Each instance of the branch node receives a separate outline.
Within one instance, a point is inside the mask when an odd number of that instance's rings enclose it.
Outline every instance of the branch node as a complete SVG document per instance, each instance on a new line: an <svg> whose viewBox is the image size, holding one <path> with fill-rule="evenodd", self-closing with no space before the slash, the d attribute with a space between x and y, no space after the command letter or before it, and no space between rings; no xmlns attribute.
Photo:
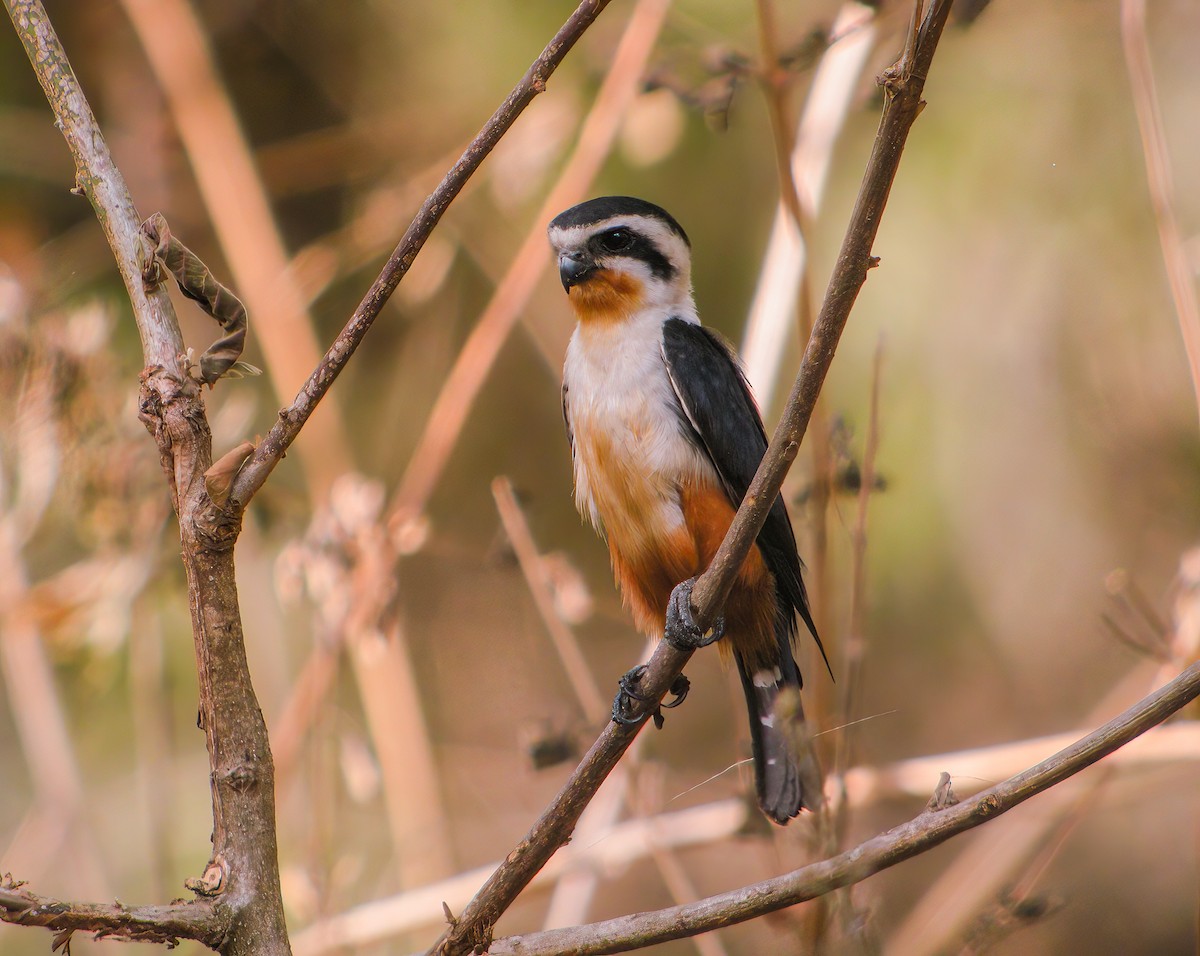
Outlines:
<svg viewBox="0 0 1200 956"><path fill-rule="evenodd" d="M223 774L224 781L234 790L239 793L247 791L259 781L259 774L252 763L248 762L237 765Z"/></svg>
<svg viewBox="0 0 1200 956"><path fill-rule="evenodd" d="M255 450L255 443L247 440L241 443L223 456L204 473L205 488L211 499L221 509L228 503L234 479L244 463Z"/></svg>
<svg viewBox="0 0 1200 956"><path fill-rule="evenodd" d="M223 858L218 856L208 865L202 877L186 879L184 884L187 889L200 896L210 898L220 895L223 891L228 869L227 864Z"/></svg>

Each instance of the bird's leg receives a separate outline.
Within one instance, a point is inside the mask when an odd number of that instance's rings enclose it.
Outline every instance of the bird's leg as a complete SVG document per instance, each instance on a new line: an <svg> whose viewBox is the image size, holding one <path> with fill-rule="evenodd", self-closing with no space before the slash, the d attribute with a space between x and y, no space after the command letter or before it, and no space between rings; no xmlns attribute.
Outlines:
<svg viewBox="0 0 1200 956"><path fill-rule="evenodd" d="M692 651L713 643L724 636L724 617L718 617L708 632L704 634L694 620L691 605L691 596L694 585L697 579L693 577L678 584L672 591L667 608L664 637L672 646L681 651Z"/></svg>
<svg viewBox="0 0 1200 956"><path fill-rule="evenodd" d="M678 584L673 590L667 608L664 633L665 639L675 648L682 651L692 651L717 641L724 635L724 617L718 618L706 634L694 621L690 603L691 594L696 578L692 578ZM643 721L647 715L636 715L636 704L650 699L640 692L640 683L648 668L643 664L633 668L619 679L619 689L614 700L611 715L613 722L632 726ZM648 713L658 728L663 726L663 709L670 709L682 703L690 689L690 683L684 674L679 674L668 689L672 697Z"/></svg>
<svg viewBox="0 0 1200 956"><path fill-rule="evenodd" d="M623 675L618 681L619 689L613 703L611 717L614 722L625 725L634 725L643 721L647 715L635 715L635 704L650 699L639 691L640 682L647 670L646 664L640 664ZM649 713L658 729L662 728L664 720L661 710L676 707L685 699L690 689L690 683L687 677L681 673L674 680L669 689L671 699L662 703Z"/></svg>

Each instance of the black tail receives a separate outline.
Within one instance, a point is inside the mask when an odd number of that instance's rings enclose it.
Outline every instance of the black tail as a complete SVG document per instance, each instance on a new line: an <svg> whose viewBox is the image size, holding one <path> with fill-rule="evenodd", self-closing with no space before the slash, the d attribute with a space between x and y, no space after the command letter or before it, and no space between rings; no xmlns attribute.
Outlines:
<svg viewBox="0 0 1200 956"><path fill-rule="evenodd" d="M823 802L822 779L805 723L799 692L801 684L799 672L788 647L779 666L749 672L739 653L735 656L748 707L757 799L762 811L778 824L785 825L803 809L816 810Z"/></svg>

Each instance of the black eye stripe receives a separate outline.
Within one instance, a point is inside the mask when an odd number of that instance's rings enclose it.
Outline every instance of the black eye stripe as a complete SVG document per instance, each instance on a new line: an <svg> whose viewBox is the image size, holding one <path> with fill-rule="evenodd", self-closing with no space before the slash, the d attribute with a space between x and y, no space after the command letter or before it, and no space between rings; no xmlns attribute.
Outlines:
<svg viewBox="0 0 1200 956"><path fill-rule="evenodd" d="M647 264L655 277L667 281L673 278L677 271L664 254L647 237L628 227L614 227L591 238L588 244L597 257L616 257L636 259Z"/></svg>

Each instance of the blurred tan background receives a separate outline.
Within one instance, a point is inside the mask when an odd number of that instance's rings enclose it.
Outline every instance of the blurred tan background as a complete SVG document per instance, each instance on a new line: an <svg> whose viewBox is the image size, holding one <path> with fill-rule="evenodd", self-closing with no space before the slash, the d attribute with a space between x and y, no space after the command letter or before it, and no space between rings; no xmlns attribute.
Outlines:
<svg viewBox="0 0 1200 956"><path fill-rule="evenodd" d="M757 3L614 1L450 211L316 419L249 510L237 557L251 666L276 749L281 867L296 952L409 953L434 940L449 884L414 903L418 917L358 946L364 914L322 939L304 929L355 907L394 895L499 860L563 783L571 762L536 768L532 753L587 748L615 682L642 651L611 584L604 548L574 513L557 388L570 317L540 238L552 190L637 194L669 208L693 238L696 295L704 321L741 342L780 197L769 104L793 131L839 5L776 3L770 44L787 65L778 99L763 93ZM800 658L830 767L848 743L854 764L882 773L851 775L844 847L913 816L945 770L967 794L1041 759L1054 747L940 757L905 783L895 763L1094 727L1167 677L1196 636L1195 599L1178 574L1200 531L1200 449L1194 393L1158 240L1115 2L996 0L975 23L946 32L874 252L880 257L846 329L810 440L836 475L863 468L875 353L883 352L865 587L852 594L857 496L839 489L820 510L822 472L804 450L787 488L838 684L832 685L805 645ZM137 339L108 250L86 202L69 194L73 166L19 45L0 29L0 598L0 868L60 898L170 900L207 861L210 810L178 539L152 444L136 418ZM263 378L222 383L207 397L217 454L265 430L347 318L421 201L571 10L567 2L359 3L101 0L47 5L143 215L161 209L177 234L241 292L252 312L248 360L267 369ZM655 954L831 952L1194 953L1198 899L1195 737L1185 719L1158 754L1087 772L1078 785L863 883L822 911L809 905ZM534 931L551 918L597 919L722 891L802 865L821 849L809 820L772 832L744 807L746 738L740 694L711 652L689 666L694 693L658 733L646 732L612 818L685 811L683 844L621 859L525 893L498 932ZM1199 5L1161 0L1148 9L1149 46L1191 273L1200 257ZM909 8L887 3L875 18L811 235L811 289L823 291L874 133L881 103L871 78L897 56ZM473 344L457 374L480 385L456 423L452 388L431 428L430 415L480 316L496 336ZM50 941L42 931L0 928L0 952L44 953ZM200 350L216 336L215 325L181 302L186 341ZM861 682L845 661L855 601L863 614ZM599 818L574 846L602 853L622 840ZM791 314L777 376L792 381L800 337ZM552 609L554 634L582 654L563 666L534 594ZM783 384L762 397L769 428L782 402ZM77 938L75 956L113 946Z"/></svg>

